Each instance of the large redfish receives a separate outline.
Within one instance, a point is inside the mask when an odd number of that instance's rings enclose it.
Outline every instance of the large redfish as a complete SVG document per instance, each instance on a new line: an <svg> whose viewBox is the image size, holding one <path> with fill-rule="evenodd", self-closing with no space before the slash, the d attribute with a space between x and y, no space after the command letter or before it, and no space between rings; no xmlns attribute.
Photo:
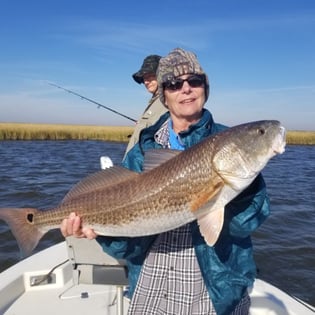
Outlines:
<svg viewBox="0 0 315 315"><path fill-rule="evenodd" d="M99 235L135 237L160 233L173 229L197 219L202 234L209 245L215 244L223 225L225 205L249 186L270 159L278 153L284 152L285 142L285 130L278 121L266 120L239 125L209 137L185 151L155 150L147 154L145 165L146 170L140 174L118 166L97 172L85 178L70 190L61 203L54 209L42 211L30 208L0 208L0 218L8 223L24 255L29 255L46 232L51 229L59 228L62 220L68 216L70 212L75 212L82 217L83 225L92 227Z"/></svg>

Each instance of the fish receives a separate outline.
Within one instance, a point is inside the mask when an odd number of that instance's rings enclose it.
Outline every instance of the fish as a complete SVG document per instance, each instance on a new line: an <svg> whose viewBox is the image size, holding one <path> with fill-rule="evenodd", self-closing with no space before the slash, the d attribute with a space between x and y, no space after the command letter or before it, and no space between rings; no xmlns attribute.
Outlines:
<svg viewBox="0 0 315 315"><path fill-rule="evenodd" d="M145 153L143 172L135 172L118 165L110 165L104 169L91 174L80 181L69 191L57 206L46 210L31 208L0 208L0 219L7 223L16 239L23 256L29 256L36 247L42 237L50 230L60 228L62 220L74 212L82 218L82 226L92 227L98 235L117 237L134 237L158 234L177 228L192 221L197 220L201 234L209 246L214 246L220 234L224 221L225 206L251 184L272 157L285 151L285 129L278 120L260 120L246 123L231 127L208 137L184 151L165 149L154 149Z"/></svg>

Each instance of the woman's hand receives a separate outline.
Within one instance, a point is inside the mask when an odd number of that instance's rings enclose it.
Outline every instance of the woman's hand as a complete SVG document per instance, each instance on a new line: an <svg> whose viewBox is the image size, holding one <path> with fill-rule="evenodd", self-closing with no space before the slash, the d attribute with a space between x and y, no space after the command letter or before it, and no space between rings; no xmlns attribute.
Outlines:
<svg viewBox="0 0 315 315"><path fill-rule="evenodd" d="M86 227L82 227L82 221L80 217L73 212L71 213L70 213L69 217L63 220L60 227L61 232L64 237L71 236L77 237L78 238L82 238L95 239L97 236L93 229Z"/></svg>

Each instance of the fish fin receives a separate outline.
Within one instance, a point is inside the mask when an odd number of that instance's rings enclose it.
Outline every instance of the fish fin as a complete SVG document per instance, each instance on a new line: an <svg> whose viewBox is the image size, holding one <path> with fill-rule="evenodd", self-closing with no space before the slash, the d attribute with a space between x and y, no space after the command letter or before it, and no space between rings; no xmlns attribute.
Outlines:
<svg viewBox="0 0 315 315"><path fill-rule="evenodd" d="M44 234L44 233L37 228L34 223L34 218L37 212L40 212L36 209L28 208L0 208L0 219L5 221L9 225L11 230L13 234L16 239L20 249L22 257L26 257L30 255Z"/></svg>
<svg viewBox="0 0 315 315"><path fill-rule="evenodd" d="M145 155L143 167L144 171L149 171L173 158L183 151L178 150L166 149L153 149L146 152L145 151Z"/></svg>
<svg viewBox="0 0 315 315"><path fill-rule="evenodd" d="M62 203L78 196L84 194L100 189L104 189L105 186L118 184L118 183L123 181L139 175L139 174L126 168L119 166L113 166L106 169L99 171L87 176L74 186L66 195L62 201Z"/></svg>
<svg viewBox="0 0 315 315"><path fill-rule="evenodd" d="M201 235L203 236L206 242L209 246L213 246L216 242L219 236L223 226L224 218L224 208L222 208L217 210L213 211L202 217L197 220L199 227Z"/></svg>
<svg viewBox="0 0 315 315"><path fill-rule="evenodd" d="M194 195L192 200L190 206L191 211L195 214L197 218L201 217L205 214L209 212L209 208L211 208L208 203L214 204L214 202L217 198L218 197L218 193L221 193L222 189L224 189L225 185L223 181L218 177L217 177L213 180L211 184L207 185L206 185L205 189L200 192L199 193Z"/></svg>

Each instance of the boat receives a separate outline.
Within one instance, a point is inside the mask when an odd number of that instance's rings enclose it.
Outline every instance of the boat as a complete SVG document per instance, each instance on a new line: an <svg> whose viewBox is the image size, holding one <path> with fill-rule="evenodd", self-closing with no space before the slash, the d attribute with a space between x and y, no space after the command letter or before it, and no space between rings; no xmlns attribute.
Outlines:
<svg viewBox="0 0 315 315"><path fill-rule="evenodd" d="M126 315L129 301L125 294L128 284L127 272L125 261L116 259L106 254L96 240L80 239L68 236L66 240L34 254L0 273L0 314L11 315L20 315L24 314L41 315L66 315L70 314L83 315L89 314L98 315ZM251 301L250 315L314 315L315 308L303 301L286 293L274 286L260 279L256 279L253 286L249 290Z"/></svg>

